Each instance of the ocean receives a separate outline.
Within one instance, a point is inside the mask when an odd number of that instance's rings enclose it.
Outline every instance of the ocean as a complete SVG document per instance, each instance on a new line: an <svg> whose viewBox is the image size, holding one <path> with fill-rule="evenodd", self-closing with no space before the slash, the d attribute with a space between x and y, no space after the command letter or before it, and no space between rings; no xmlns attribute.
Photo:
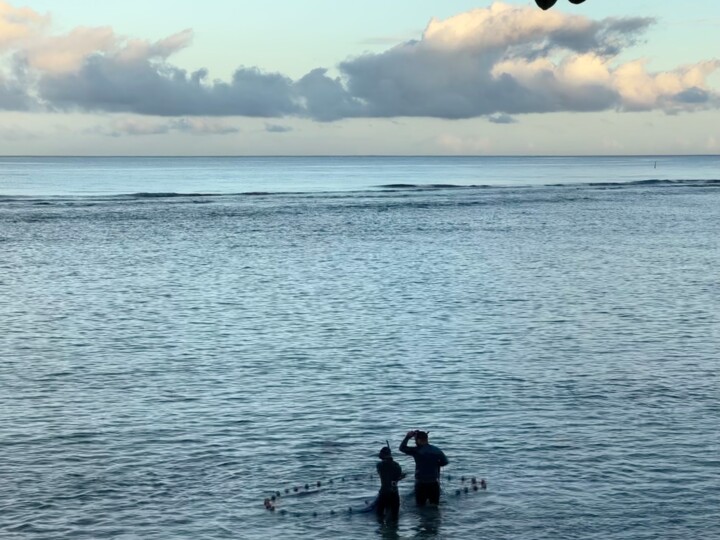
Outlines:
<svg viewBox="0 0 720 540"><path fill-rule="evenodd" d="M11 540L360 538L627 539L720 539L720 234L720 157L558 157L54 158L0 157L0 539ZM410 479L400 483L403 502L398 524L380 524L365 508L378 489L375 466L379 449L389 441L397 461L412 476L413 462L396 449L407 430L424 429L449 458L439 508L415 508Z"/></svg>

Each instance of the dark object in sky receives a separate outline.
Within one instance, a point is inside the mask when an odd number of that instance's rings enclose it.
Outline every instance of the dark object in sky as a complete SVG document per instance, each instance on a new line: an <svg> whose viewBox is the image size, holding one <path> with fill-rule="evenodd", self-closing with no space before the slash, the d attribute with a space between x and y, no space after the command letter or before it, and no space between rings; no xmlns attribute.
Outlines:
<svg viewBox="0 0 720 540"><path fill-rule="evenodd" d="M555 4L557 0L536 0L536 3L541 9L546 10L550 8ZM580 4L584 2L586 0L568 0L573 4Z"/></svg>

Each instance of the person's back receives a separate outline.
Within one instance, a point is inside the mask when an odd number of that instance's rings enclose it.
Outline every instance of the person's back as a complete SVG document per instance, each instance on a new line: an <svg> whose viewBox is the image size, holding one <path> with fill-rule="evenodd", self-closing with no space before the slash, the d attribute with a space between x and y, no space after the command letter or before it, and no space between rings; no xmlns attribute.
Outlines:
<svg viewBox="0 0 720 540"><path fill-rule="evenodd" d="M397 482L402 478L402 469L400 465L391 458L378 462L376 468L381 481L380 491L397 491Z"/></svg>
<svg viewBox="0 0 720 540"><path fill-rule="evenodd" d="M425 483L438 481L440 476L440 468L448 463L447 459L442 451L437 447L429 444L413 448L408 446L408 454L413 456L416 464L415 477L416 482Z"/></svg>
<svg viewBox="0 0 720 540"><path fill-rule="evenodd" d="M433 504L438 504L440 493L439 481L441 467L448 465L448 460L444 453L436 446L429 444L427 433L420 431L409 431L400 446L400 451L413 457L415 461L415 492L417 505L423 506L427 500ZM415 437L416 447L410 447L407 443L411 437Z"/></svg>

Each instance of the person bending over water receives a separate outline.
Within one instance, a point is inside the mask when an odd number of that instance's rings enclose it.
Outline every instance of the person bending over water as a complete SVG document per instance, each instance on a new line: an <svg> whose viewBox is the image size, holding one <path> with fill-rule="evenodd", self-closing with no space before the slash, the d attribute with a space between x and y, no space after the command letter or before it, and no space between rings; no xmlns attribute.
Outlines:
<svg viewBox="0 0 720 540"><path fill-rule="evenodd" d="M415 498L418 506L423 506L428 502L432 504L438 504L440 495L440 469L449 463L447 458L440 448L429 444L427 432L415 430L408 432L399 447L400 451L413 457L415 461ZM414 437L415 441L415 447L408 446L408 441Z"/></svg>
<svg viewBox="0 0 720 540"><path fill-rule="evenodd" d="M393 460L389 446L384 446L379 453L380 462L378 462L376 468L381 481L381 486L378 495L376 505L376 512L379 520L384 520L386 510L388 511L392 520L398 520L400 503L397 482L405 477L399 464Z"/></svg>

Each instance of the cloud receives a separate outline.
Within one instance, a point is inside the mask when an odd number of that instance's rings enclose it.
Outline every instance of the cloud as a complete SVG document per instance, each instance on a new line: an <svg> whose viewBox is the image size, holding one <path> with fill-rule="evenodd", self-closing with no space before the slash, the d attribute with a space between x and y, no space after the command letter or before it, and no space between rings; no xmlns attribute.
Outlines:
<svg viewBox="0 0 720 540"><path fill-rule="evenodd" d="M707 77L720 68L720 61L715 60L677 68L673 71L651 74L646 71L643 61L630 62L618 68L612 75L612 83L620 95L622 108L631 111L645 111L655 109L661 109L669 113L677 112L681 110L693 110L702 109L713 102L717 106L718 94L707 87L706 82Z"/></svg>
<svg viewBox="0 0 720 540"><path fill-rule="evenodd" d="M706 80L720 65L715 61L680 67L672 71L652 74L643 61L616 64L617 54L634 45L653 22L650 18L610 18L594 21L584 17L509 5L497 2L486 8L473 10L442 21L432 19L420 40L401 44L381 54L367 54L340 64L350 95L364 104L364 114L370 116L426 116L453 119L488 115L599 111L613 109L628 111L660 109L669 112L697 110L717 101L717 93L707 87Z"/></svg>
<svg viewBox="0 0 720 540"><path fill-rule="evenodd" d="M635 45L654 21L647 17L607 18L602 20L498 2L442 20L432 19L418 39L397 44L381 53L367 53L348 59L336 65L338 76L329 77L327 68L317 68L296 80L282 74L245 66L238 68L230 81L211 80L205 68L191 73L172 64L172 56L192 44L193 32L187 29L155 42L121 37L110 28L77 28L63 35L50 34L50 18L28 9L15 8L0 0L0 53L12 59L13 70L0 80L0 109L30 107L35 96L49 110L124 113L157 117L202 117L241 116L267 118L302 117L324 122L363 117L430 117L448 119L487 117L491 122L506 123L523 113L661 110L672 114L706 109L720 105L719 93L708 85L707 78L720 68L717 60L682 66L668 72L652 73L642 59L621 63L617 56Z"/></svg>
<svg viewBox="0 0 720 540"><path fill-rule="evenodd" d="M110 27L100 28L78 28L73 30L67 35L50 37L46 39L38 40L16 56L16 61L22 60L29 67L47 73L59 73L75 71L81 67L88 55L102 53L113 50L116 46L118 38Z"/></svg>
<svg viewBox="0 0 720 540"><path fill-rule="evenodd" d="M0 110L12 110L19 111L31 109L35 103L24 86L16 81L10 80L5 80L0 73Z"/></svg>
<svg viewBox="0 0 720 540"><path fill-rule="evenodd" d="M236 71L230 84L220 81L206 83L207 71L201 70L190 74L166 63L156 63L145 57L127 56L125 49L114 55L94 55L87 58L78 72L44 75L39 84L40 94L51 106L61 110L76 110L122 112L162 116L178 116L182 115L275 117L301 113L301 109L294 99L291 79L276 73L264 73L254 68L241 68Z"/></svg>
<svg viewBox="0 0 720 540"><path fill-rule="evenodd" d="M114 137L118 137L126 135L137 136L160 135L175 132L180 132L195 135L222 135L238 133L239 129L216 119L196 118L181 118L161 121L139 117L117 119L109 127L101 126L90 129L87 133Z"/></svg>
<svg viewBox="0 0 720 540"><path fill-rule="evenodd" d="M169 122L173 129L184 132L199 135L222 135L239 133L240 129L215 119L197 118L181 118Z"/></svg>
<svg viewBox="0 0 720 540"><path fill-rule="evenodd" d="M49 25L50 21L49 17L38 13L28 8L16 8L4 1L0 0L0 52L22 45L41 33Z"/></svg>
<svg viewBox="0 0 720 540"><path fill-rule="evenodd" d="M480 51L502 51L514 49L523 54L546 52L555 49L566 49L581 53L592 51L601 51L605 54L613 54L633 43L638 32L643 32L654 20L650 18L610 18L600 21L594 21L584 17L567 15L560 12L544 13L533 8L514 6L495 1L489 8L480 8L443 20L432 19L424 32L421 44L426 47L452 51L460 49Z"/></svg>
<svg viewBox="0 0 720 540"><path fill-rule="evenodd" d="M507 124L516 123L517 121L512 116L502 113L497 114L489 115L488 119L491 123L500 124Z"/></svg>
<svg viewBox="0 0 720 540"><path fill-rule="evenodd" d="M706 103L709 101L710 97L709 93L705 90L696 87L692 87L678 93L673 96L674 101L681 103L695 104Z"/></svg>
<svg viewBox="0 0 720 540"><path fill-rule="evenodd" d="M365 116L365 107L363 103L349 93L345 87L341 78L331 78L326 75L327 70L319 68L312 71L303 77L292 86L297 96L304 114L316 120L323 121L331 121L343 118Z"/></svg>
<svg viewBox="0 0 720 540"><path fill-rule="evenodd" d="M284 133L292 131L293 129L292 127L274 124L265 124L265 131L271 133Z"/></svg>
<svg viewBox="0 0 720 540"><path fill-rule="evenodd" d="M431 20L421 40L401 44L379 55L366 55L341 63L350 94L365 103L367 114L373 116L427 116L452 119L497 114L514 114L571 111L595 111L622 107L623 97L613 82L613 55L635 42L639 34L652 23L652 19L640 18L592 20L559 12L545 13L532 8L495 3L488 8L474 10L443 21Z"/></svg>

